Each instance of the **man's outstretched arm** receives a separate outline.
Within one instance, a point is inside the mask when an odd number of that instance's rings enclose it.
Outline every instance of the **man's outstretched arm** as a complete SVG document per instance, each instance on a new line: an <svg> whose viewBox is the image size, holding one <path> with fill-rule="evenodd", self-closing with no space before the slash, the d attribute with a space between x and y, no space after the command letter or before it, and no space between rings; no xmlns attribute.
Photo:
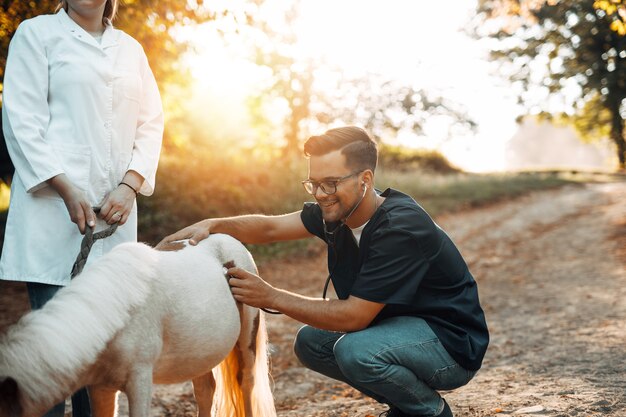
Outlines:
<svg viewBox="0 0 626 417"><path fill-rule="evenodd" d="M230 235L242 242L253 244L302 239L312 236L304 226L300 217L301 210L293 213L275 216L259 215L247 215L223 218L206 219L184 228L166 237L157 245L157 249L165 248L174 241L189 239L190 244L195 245L213 233L222 233Z"/></svg>

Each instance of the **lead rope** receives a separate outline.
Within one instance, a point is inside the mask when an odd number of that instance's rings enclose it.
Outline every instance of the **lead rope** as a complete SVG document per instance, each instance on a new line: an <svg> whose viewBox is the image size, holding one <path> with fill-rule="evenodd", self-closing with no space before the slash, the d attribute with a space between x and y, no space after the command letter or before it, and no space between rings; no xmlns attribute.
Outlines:
<svg viewBox="0 0 626 417"><path fill-rule="evenodd" d="M93 233L93 228L87 225L84 236L81 243L81 247L75 262L72 267L71 276L72 279L82 271L87 261L88 256L95 241L101 239L111 236L116 230L119 224L116 222L106 229L96 233ZM93 209L96 214L100 212L100 207L93 207Z"/></svg>

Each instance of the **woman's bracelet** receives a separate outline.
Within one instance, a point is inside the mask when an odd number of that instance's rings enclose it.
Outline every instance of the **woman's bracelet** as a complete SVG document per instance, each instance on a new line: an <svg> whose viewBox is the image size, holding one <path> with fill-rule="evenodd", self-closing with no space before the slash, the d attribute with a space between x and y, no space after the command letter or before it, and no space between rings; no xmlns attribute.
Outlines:
<svg viewBox="0 0 626 417"><path fill-rule="evenodd" d="M140 193L133 187L127 183L122 181L119 185L124 185L128 187L134 192L136 196Z"/></svg>

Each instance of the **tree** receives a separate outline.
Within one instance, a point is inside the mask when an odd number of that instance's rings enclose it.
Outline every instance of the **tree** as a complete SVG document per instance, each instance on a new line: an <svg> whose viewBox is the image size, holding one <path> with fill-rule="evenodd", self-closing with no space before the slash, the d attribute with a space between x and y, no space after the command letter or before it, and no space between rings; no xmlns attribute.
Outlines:
<svg viewBox="0 0 626 417"><path fill-rule="evenodd" d="M626 7L623 0L598 1L580 0L552 0L542 1L520 0L481 0L478 8L480 25L475 33L498 41L492 53L493 58L513 66L508 78L520 87L520 100L530 112L539 113L572 123L585 139L606 132L615 144L620 168L626 170L626 25ZM571 106L571 111L556 111L550 107L550 97L560 97L565 104ZM539 99L528 91L544 91L544 95Z"/></svg>
<svg viewBox="0 0 626 417"><path fill-rule="evenodd" d="M268 68L271 73L271 84L252 101L257 108L262 100L282 100L288 110L284 122L285 142L283 156L300 155L300 146L306 133L316 132L338 123L362 125L378 139L392 137L401 130L407 130L417 135L423 134L423 125L434 116L445 117L452 128L475 129L476 125L467 115L460 105L430 92L415 88L407 83L391 79L379 74L368 74L346 77L343 70L325 62L324 57L313 57L302 54L294 28L300 13L297 1L286 6L282 24L272 23L258 19L251 25L260 32L255 38L258 42L255 46L256 64ZM262 124L263 114L257 120Z"/></svg>
<svg viewBox="0 0 626 417"><path fill-rule="evenodd" d="M311 104L316 100L316 96L323 93L316 90L314 72L325 64L321 61L314 62L313 58L299 52L297 34L294 29L294 24L300 14L300 2L282 4L283 9L282 21L278 22L267 19L258 19L251 24L251 30L256 33L252 40L253 54L255 64L268 70L271 74L269 85L251 99L252 112L256 117L257 123L261 125L265 124L266 115L259 113L254 107L263 107L263 102L283 102L286 109L283 126L285 144L281 152L284 159L300 158L300 144L302 140L302 126L311 116ZM275 8L279 3L268 2L268 4L258 4L259 15L264 15L262 7Z"/></svg>
<svg viewBox="0 0 626 417"><path fill-rule="evenodd" d="M361 78L349 79L339 79L326 105L327 111L316 114L318 121L329 122L334 118L340 120L344 123L361 125L379 139L394 137L401 131L411 132L417 136L426 135L425 126L435 118L444 118L448 127L448 139L459 131L474 131L478 125L467 114L463 106L435 93L377 74L369 74Z"/></svg>

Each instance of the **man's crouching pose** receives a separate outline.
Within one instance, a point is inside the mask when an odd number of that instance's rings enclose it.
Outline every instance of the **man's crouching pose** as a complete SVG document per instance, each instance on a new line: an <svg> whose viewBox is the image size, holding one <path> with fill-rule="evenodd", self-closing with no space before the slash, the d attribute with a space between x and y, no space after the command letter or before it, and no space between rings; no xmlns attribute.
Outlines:
<svg viewBox="0 0 626 417"><path fill-rule="evenodd" d="M258 276L237 268L229 269L232 293L237 300L255 307L274 309L307 324L299 330L295 340L295 353L303 364L313 370L346 383L390 407L380 416L452 416L451 408L436 390L451 390L467 384L479 369L487 348L489 336L475 281L457 248L447 235L411 197L390 188L381 193L374 188L374 175L377 162L377 145L364 130L356 127L343 127L309 138L303 150L309 159L309 176L303 183L305 190L315 198L316 203L305 203L301 211L279 216L252 215L204 220L165 238L160 245L187 238L194 244L212 233L227 233L245 243L265 243L317 236L328 244L328 262L330 275L338 299L310 298L273 287Z"/></svg>

